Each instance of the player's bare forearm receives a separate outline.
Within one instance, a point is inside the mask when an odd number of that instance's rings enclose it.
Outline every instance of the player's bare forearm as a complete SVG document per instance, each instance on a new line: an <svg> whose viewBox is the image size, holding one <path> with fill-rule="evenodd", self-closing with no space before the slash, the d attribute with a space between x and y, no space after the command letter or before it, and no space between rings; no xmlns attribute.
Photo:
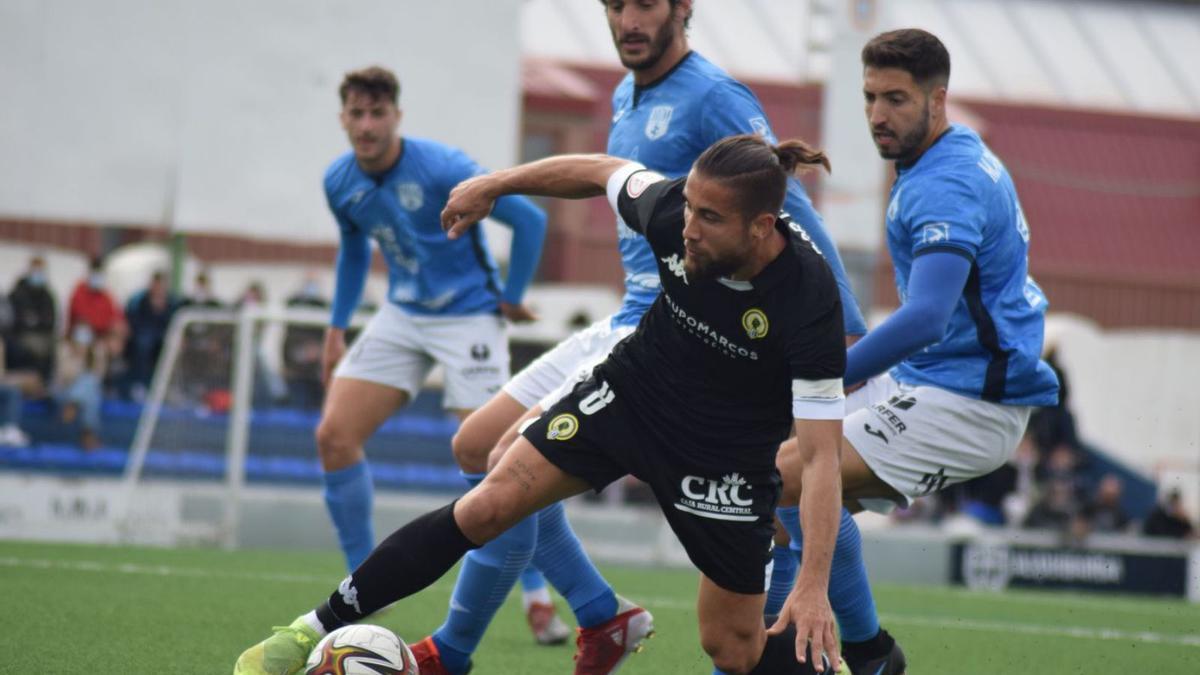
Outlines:
<svg viewBox="0 0 1200 675"><path fill-rule="evenodd" d="M497 199L505 195L518 194L574 199L599 196L605 193L608 178L629 161L605 155L594 154L590 155L566 155L551 157L473 178L461 183L451 191L447 204L442 213L442 225L451 238L456 238L461 232L488 215Z"/></svg>
<svg viewBox="0 0 1200 675"><path fill-rule="evenodd" d="M842 436L842 424L840 420L796 420L796 430L802 473L802 490L800 500L801 523L804 539L803 545L805 553L797 578L797 586L826 589L839 525L842 500L840 465L840 448Z"/></svg>

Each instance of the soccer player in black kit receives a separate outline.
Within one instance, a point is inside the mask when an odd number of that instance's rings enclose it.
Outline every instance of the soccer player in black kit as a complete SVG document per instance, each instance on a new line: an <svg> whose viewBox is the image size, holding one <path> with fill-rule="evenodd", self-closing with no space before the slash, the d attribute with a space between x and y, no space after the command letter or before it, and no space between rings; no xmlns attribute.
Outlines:
<svg viewBox="0 0 1200 675"><path fill-rule="evenodd" d="M663 291L632 335L547 412L527 426L484 481L455 502L411 521L383 541L322 605L243 654L235 673L294 672L321 635L366 616L433 583L469 550L487 542L524 517L552 503L632 474L651 486L669 523L702 576L698 604L701 644L717 668L729 674L780 674L826 672L836 667L837 648L827 595L828 575L841 507L839 459L844 399L845 342L838 289L828 266L799 229L778 215L789 175L801 165L828 164L824 155L795 140L772 146L756 135L724 138L702 153L686 178L670 180L626 160L600 155L554 157L468 180L455 188L441 217L452 238L489 213L495 200L506 193L581 198L606 194L623 223L645 235L658 260ZM774 626L764 630L762 616L780 477L775 465L776 450L794 429L801 447L804 490L801 495L805 554L796 584Z"/></svg>

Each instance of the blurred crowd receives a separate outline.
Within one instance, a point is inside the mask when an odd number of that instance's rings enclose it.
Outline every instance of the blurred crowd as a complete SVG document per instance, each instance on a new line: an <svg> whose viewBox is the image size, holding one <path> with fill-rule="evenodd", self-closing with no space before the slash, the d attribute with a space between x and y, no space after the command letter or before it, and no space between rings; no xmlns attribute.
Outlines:
<svg viewBox="0 0 1200 675"><path fill-rule="evenodd" d="M0 447L28 446L33 440L21 424L25 401L45 401L62 424L75 430L79 445L91 451L102 443L102 404L107 398L141 403L147 396L173 315L183 307L222 309L264 304L266 297L261 283L251 283L234 302L225 303L214 296L207 271L195 275L188 296L172 294L166 272L154 270L144 286L122 305L107 286L103 259L91 259L86 275L75 284L63 312L48 279L45 257L36 254L8 292L0 294ZM272 399L307 408L319 408L322 394L319 373L323 333L321 327L287 326L280 367L269 369L257 358L255 391L265 391ZM183 338L179 380L185 384L190 398L216 410L228 409L233 327L226 324L192 324ZM286 303L289 307L328 308L315 276L309 275Z"/></svg>

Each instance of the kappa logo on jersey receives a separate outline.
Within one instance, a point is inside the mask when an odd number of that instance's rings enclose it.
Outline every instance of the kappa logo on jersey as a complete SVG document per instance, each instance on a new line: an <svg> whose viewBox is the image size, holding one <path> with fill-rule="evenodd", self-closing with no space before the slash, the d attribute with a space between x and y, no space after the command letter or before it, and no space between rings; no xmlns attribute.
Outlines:
<svg viewBox="0 0 1200 675"><path fill-rule="evenodd" d="M397 184L396 188L397 196L402 207L409 211L415 211L420 209L424 202L422 189L420 185L414 182L405 182Z"/></svg>
<svg viewBox="0 0 1200 675"><path fill-rule="evenodd" d="M661 261L668 266L669 270L676 276L682 279L685 285L689 283L686 274L685 264L678 254L672 254L671 256L661 258Z"/></svg>
<svg viewBox="0 0 1200 675"><path fill-rule="evenodd" d="M569 413L563 413L558 415L550 421L547 431L547 440L554 440L565 441L575 437L579 427L578 419L573 415Z"/></svg>
<svg viewBox="0 0 1200 675"><path fill-rule="evenodd" d="M950 226L948 223L941 222L924 225L922 229L921 243L929 244L950 241Z"/></svg>
<svg viewBox="0 0 1200 675"><path fill-rule="evenodd" d="M353 586L353 576L348 576L338 585L338 591L341 596L342 600L345 604L354 608L362 616L362 611L357 598L357 589Z"/></svg>
<svg viewBox="0 0 1200 675"><path fill-rule="evenodd" d="M665 180L664 176L658 173L651 171L638 171L631 176L626 182L626 191L629 197L635 199L641 195L650 185Z"/></svg>
<svg viewBox="0 0 1200 675"><path fill-rule="evenodd" d="M676 509L702 517L719 520L750 522L759 519L752 511L753 499L743 494L753 489L739 473L735 472L724 476L719 480L689 475L682 479L680 489L682 496L674 505Z"/></svg>
<svg viewBox="0 0 1200 675"><path fill-rule="evenodd" d="M487 344L483 343L478 343L471 346L470 350L470 354L473 359L477 361L486 361L490 355L490 350Z"/></svg>
<svg viewBox="0 0 1200 675"><path fill-rule="evenodd" d="M646 137L651 140L657 140L667 133L674 110L673 106L665 105L660 106L655 106L651 111L644 130Z"/></svg>
<svg viewBox="0 0 1200 675"><path fill-rule="evenodd" d="M755 307L746 311L741 318L741 323L747 334L750 339L762 339L767 335L769 328L769 323L765 314L760 310Z"/></svg>

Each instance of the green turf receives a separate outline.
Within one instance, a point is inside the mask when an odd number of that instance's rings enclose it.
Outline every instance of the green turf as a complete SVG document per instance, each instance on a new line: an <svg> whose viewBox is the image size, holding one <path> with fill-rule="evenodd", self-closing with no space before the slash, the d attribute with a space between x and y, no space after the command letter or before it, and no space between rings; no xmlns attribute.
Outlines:
<svg viewBox="0 0 1200 675"><path fill-rule="evenodd" d="M286 623L321 600L342 577L337 554L171 550L0 542L0 630L5 648L0 660L0 673L228 673L240 650L264 636L271 625ZM1200 608L1177 601L1056 593L979 594L945 588L880 586L875 594L886 625L901 640L910 659L912 675L948 675L1014 673L1200 673ZM711 673L699 647L693 613L696 576L688 572L606 567L604 571L619 591L654 611L659 633L645 652L630 659L622 673ZM571 673L572 647L534 647L515 597L503 608L476 657L475 675ZM441 624L453 579L445 578L428 591L404 601L376 621L413 642Z"/></svg>

